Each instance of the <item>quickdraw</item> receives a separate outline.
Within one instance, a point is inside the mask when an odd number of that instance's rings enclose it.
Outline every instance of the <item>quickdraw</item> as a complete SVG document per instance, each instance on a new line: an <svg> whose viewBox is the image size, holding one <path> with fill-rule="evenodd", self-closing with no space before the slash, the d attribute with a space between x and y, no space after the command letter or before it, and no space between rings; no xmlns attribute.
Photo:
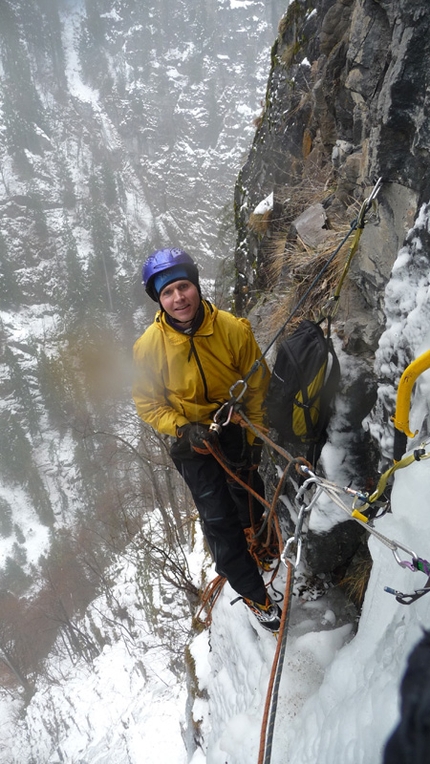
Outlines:
<svg viewBox="0 0 430 764"><path fill-rule="evenodd" d="M308 477L305 482L309 487L313 482L320 492L314 496L308 507L310 509L314 504L318 494L318 497L323 490L337 506L347 513L349 517L364 527L368 533L372 535L391 550L397 564L414 572L424 572L428 577L426 584L420 589L416 590L414 594L404 594L386 586L385 591L395 595L398 602L402 604L411 604L430 591L430 563L405 545L382 534L369 524L369 518L352 507L348 507L341 498L342 492L354 496L354 501L358 496L362 501L367 496L361 492L349 488L342 488L316 475L306 465L300 465L299 470ZM411 560L402 559L399 550L410 556ZM425 455L430 458L430 453Z"/></svg>
<svg viewBox="0 0 430 764"><path fill-rule="evenodd" d="M405 594L401 592L390 587L384 587L384 591L391 594L395 595L396 599L399 604L408 605L412 604L420 598L430 591L430 578L426 581L426 585L424 588L415 590L413 594Z"/></svg>
<svg viewBox="0 0 430 764"><path fill-rule="evenodd" d="M413 557L412 562L406 561L400 561L400 566L409 568L413 572L419 571L425 573L428 577L424 587L417 589L411 594L405 594L390 587L384 587L384 590L388 593L395 595L396 599L400 604L409 605L416 601L430 591L430 564L428 561L418 557L412 553Z"/></svg>
<svg viewBox="0 0 430 764"><path fill-rule="evenodd" d="M430 453L426 452L424 444L421 445L421 446L395 463L381 475L376 488L374 492L371 495L360 492L356 492L356 499L361 502L360 510L363 512L378 500L383 494L386 489L389 480L396 471L404 468L415 462L430 458ZM365 521L369 521L367 517Z"/></svg>

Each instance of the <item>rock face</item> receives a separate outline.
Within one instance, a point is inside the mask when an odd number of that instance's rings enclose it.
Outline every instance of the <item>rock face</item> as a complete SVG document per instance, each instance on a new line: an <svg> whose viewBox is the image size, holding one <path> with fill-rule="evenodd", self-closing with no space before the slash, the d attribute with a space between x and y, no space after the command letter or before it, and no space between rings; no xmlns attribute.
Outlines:
<svg viewBox="0 0 430 764"><path fill-rule="evenodd" d="M262 289L262 280L241 261L244 252L249 252L249 262L264 260L265 242L246 231L249 214L257 203L274 189L280 215L287 220L289 197L306 186L318 185L323 178L333 192L327 204L327 214L333 219L352 219L349 209L355 200L362 200L377 178L383 177L384 187L379 199L379 224L366 230L360 252L354 264L354 277L365 300L380 305L380 293L397 252L414 220L419 206L429 198L430 129L427 86L430 53L428 13L424 3L402 0L376 2L372 0L344 0L312 2L295 0L282 20L272 52L272 65L261 122L248 159L240 174L236 189L236 204L239 229L238 266L248 288ZM374 350L378 329L368 337L369 349ZM277 215L277 228L282 223Z"/></svg>
<svg viewBox="0 0 430 764"><path fill-rule="evenodd" d="M257 313L264 327L265 313L260 294L274 291L278 296L290 292L290 307L300 293L298 274L304 249L315 257L322 245L304 247L304 236L299 238L295 221L311 218L316 205L325 214L327 233L347 229L376 180L381 177L383 182L374 214L370 213L341 295L334 330L345 368L359 358L360 366L352 386L345 380L343 394L353 392L354 404L350 404L345 433L353 460L366 451L361 422L375 402L376 379L373 370L374 354L385 323L384 291L395 259L422 206L430 196L430 121L428 105L430 54L428 5L422 0L294 0L281 21L272 53L272 63L264 108L250 153L237 181L235 195L238 241L236 255L238 282L236 301L238 312L258 305ZM258 202L273 192L273 208L263 228L250 225L250 216ZM318 295L314 301L321 307L324 295ZM325 297L329 297L331 284L327 283ZM307 303L304 310L316 307Z"/></svg>

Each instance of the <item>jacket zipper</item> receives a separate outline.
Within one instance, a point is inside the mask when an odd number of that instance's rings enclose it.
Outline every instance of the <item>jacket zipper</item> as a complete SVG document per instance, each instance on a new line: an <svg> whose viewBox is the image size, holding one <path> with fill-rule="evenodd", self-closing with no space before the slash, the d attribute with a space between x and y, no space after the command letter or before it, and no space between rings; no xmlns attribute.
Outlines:
<svg viewBox="0 0 430 764"><path fill-rule="evenodd" d="M189 338L190 342L190 351L188 357L188 363L191 359L192 355L194 355L197 364L202 380L204 388L204 393L206 401L211 404L215 403L221 406L222 402L215 400L210 400L209 393L207 383L204 371L198 354L194 342L194 337L192 336Z"/></svg>

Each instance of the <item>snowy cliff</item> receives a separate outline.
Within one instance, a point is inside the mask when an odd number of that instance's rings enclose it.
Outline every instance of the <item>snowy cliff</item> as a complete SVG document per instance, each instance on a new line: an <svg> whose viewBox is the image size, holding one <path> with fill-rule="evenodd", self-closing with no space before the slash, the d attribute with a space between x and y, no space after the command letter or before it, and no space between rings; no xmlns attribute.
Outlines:
<svg viewBox="0 0 430 764"><path fill-rule="evenodd" d="M104 462L98 438L88 438L82 450L82 432L90 428L130 435L134 414L129 399L130 348L153 312L142 300L140 262L155 247L172 241L191 249L208 280L215 278L218 266L235 245L230 202L242 152L248 147L265 82L277 3L184 3L118 2L76 0L50 3L7 0L0 8L0 253L1 263L0 286L0 416L4 435L0 452L1 504L5 518L1 534L0 567L28 571L44 548L49 553L49 530L57 524L69 526L78 512L92 513L91 481L97 494L104 481L95 475ZM81 391L82 373L93 394ZM28 526L39 538L34 545L28 535Z"/></svg>

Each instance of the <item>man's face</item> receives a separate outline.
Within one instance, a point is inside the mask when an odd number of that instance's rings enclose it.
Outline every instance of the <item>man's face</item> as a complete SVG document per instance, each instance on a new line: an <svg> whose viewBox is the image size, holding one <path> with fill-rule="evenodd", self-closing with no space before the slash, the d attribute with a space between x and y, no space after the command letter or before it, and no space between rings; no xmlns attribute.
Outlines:
<svg viewBox="0 0 430 764"><path fill-rule="evenodd" d="M180 279L167 285L161 292L159 296L159 300L162 307L173 320L186 325L191 323L197 312L200 302L200 295L196 286L188 280L184 279Z"/></svg>

